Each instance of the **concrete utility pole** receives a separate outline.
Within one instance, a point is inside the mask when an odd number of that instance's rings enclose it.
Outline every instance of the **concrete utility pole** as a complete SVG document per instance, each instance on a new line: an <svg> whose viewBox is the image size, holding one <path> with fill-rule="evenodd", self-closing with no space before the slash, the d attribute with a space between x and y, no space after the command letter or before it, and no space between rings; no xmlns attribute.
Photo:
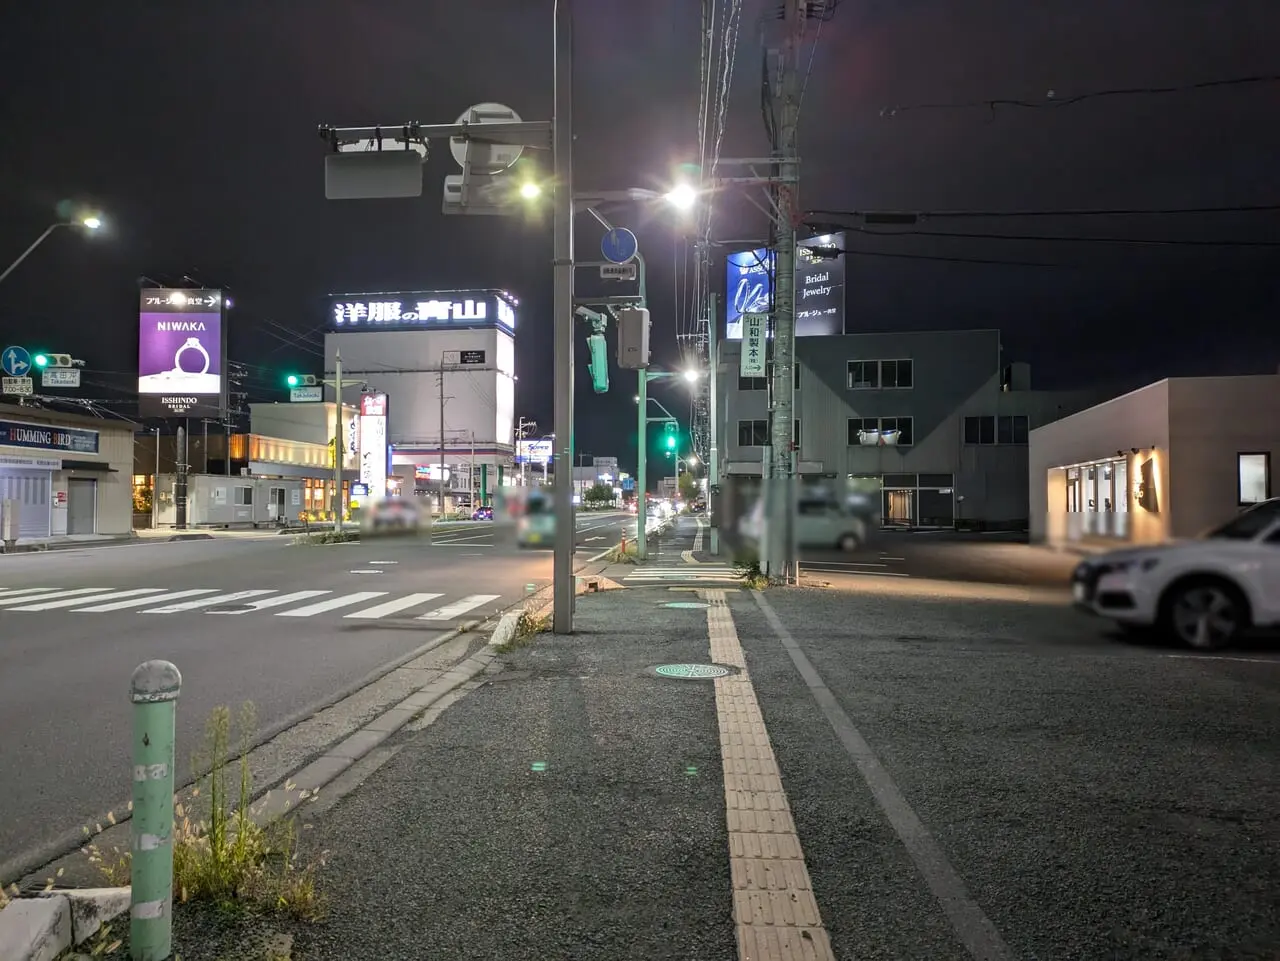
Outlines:
<svg viewBox="0 0 1280 961"><path fill-rule="evenodd" d="M556 634L572 634L575 596L573 569L575 526L572 492L574 436L574 275L572 125L572 0L556 0L554 14L554 96L553 141L554 220L553 231L553 327L554 361L553 386L554 432L556 439L556 466L554 482L555 536L553 566L553 629Z"/></svg>
<svg viewBox="0 0 1280 961"><path fill-rule="evenodd" d="M440 439L438 487L440 519L443 519L445 511L446 482L445 478L446 464L446 435L445 412L444 373L444 364L442 358L439 374L439 417Z"/></svg>
<svg viewBox="0 0 1280 961"><path fill-rule="evenodd" d="M342 474L344 449L343 437L342 396L343 381L340 350L335 351L335 377L334 381L335 395L334 469L334 530L339 532L343 529Z"/></svg>
<svg viewBox="0 0 1280 961"><path fill-rule="evenodd" d="M781 182L775 187L777 205L772 390L774 402L770 437L773 459L770 472L773 508L768 514L775 535L768 539L767 574L789 580L794 576L795 567L790 530L793 523L790 508L795 480L794 427L795 278L796 244L795 220L800 210L797 197L798 183L797 131L799 111L798 62L807 9L806 0L785 0L780 72L779 135L774 150Z"/></svg>

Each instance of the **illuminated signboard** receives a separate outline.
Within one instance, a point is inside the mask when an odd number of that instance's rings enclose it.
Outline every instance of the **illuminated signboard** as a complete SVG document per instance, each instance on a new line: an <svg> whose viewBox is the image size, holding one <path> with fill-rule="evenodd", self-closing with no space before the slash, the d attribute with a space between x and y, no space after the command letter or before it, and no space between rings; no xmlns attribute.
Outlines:
<svg viewBox="0 0 1280 961"><path fill-rule="evenodd" d="M216 416L220 414L223 402L225 354L224 346L223 297L221 291L204 289L146 289L141 292L139 319L139 372L138 376L139 412L143 417Z"/></svg>
<svg viewBox="0 0 1280 961"><path fill-rule="evenodd" d="M360 483L365 484L372 497L379 499L385 496L387 488L388 470L388 432L387 425L388 403L386 394L366 393L360 396L359 461Z"/></svg>
<svg viewBox="0 0 1280 961"><path fill-rule="evenodd" d="M365 330L399 330L495 328L514 333L518 300L504 291L490 290L399 292L338 295L330 298L328 328L332 331Z"/></svg>

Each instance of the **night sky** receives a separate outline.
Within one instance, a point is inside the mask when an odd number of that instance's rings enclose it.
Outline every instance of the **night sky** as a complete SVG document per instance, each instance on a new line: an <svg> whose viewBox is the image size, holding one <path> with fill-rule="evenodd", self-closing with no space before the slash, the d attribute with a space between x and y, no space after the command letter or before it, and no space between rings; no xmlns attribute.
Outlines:
<svg viewBox="0 0 1280 961"><path fill-rule="evenodd" d="M232 292L230 358L248 365L250 400L279 399L283 372L315 369L327 292L505 286L523 297L517 412L551 429L550 222L441 215L440 178L457 170L444 149L435 149L420 200L326 202L318 124L451 122L472 102L505 101L528 120L551 118L551 0L381 0L55 1L6 5L0 20L0 268L21 252L69 200L100 208L110 227L91 239L60 230L0 286L0 340L73 353L89 362L82 393L132 417L139 277L182 287L185 275ZM1204 82L1280 74L1280 4L1273 0L844 0L819 35L802 109L803 207L809 210L1019 211L1280 205L1280 81L1161 91ZM1077 217L929 218L904 237L849 234L849 330L1001 328L1008 358L1030 361L1035 386L1134 385L1169 375L1274 371L1280 362L1280 211L1240 214ZM578 0L575 164L579 189L663 186L697 152L698 0ZM637 208L615 211L615 222L635 228L648 257L657 359L676 364L677 303L687 304L678 252L689 225ZM760 14L775 4L745 2L723 156L758 156L768 151L760 111ZM592 395L579 338L579 452L625 455L617 438L632 418L633 377L615 374L611 395ZM715 232L722 239L764 237L764 218L741 197L722 197ZM599 229L586 217L578 219L578 257L595 260ZM998 239L991 235L1085 237L1083 242ZM978 234L941 240L918 231Z"/></svg>

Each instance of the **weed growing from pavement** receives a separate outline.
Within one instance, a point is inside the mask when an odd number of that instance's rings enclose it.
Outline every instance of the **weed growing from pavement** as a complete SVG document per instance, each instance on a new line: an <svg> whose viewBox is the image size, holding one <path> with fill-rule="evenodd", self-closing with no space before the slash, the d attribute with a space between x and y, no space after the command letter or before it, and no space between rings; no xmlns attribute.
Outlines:
<svg viewBox="0 0 1280 961"><path fill-rule="evenodd" d="M637 555L637 547L635 541L629 541L625 545L619 544L610 549L605 558L611 563L627 563L634 564L638 562Z"/></svg>
<svg viewBox="0 0 1280 961"><path fill-rule="evenodd" d="M357 530L349 530L345 529L341 531L330 530L298 535L293 543L300 545L322 545L344 543L358 541L361 533Z"/></svg>
<svg viewBox="0 0 1280 961"><path fill-rule="evenodd" d="M752 550L744 550L735 555L733 565L735 572L741 577L748 588L754 590L760 590L768 586L769 582L761 569L758 554Z"/></svg>
<svg viewBox="0 0 1280 961"><path fill-rule="evenodd" d="M204 789L208 805L208 819L200 819L175 798L174 851L174 897L181 903L205 900L223 908L283 912L308 921L320 919L325 904L318 885L318 874L324 863L323 856L304 863L299 853L297 823L292 818L261 825L254 820L249 754L257 717L252 704L245 703L240 713L238 731L233 731L231 712L224 706L216 708L207 722L204 751L195 758L197 770L207 767L208 772L192 792L197 799ZM130 879L130 852L102 849L91 843L83 850L108 884L126 886ZM230 780L232 735L239 734L234 783ZM315 792L302 791L299 800L314 799Z"/></svg>

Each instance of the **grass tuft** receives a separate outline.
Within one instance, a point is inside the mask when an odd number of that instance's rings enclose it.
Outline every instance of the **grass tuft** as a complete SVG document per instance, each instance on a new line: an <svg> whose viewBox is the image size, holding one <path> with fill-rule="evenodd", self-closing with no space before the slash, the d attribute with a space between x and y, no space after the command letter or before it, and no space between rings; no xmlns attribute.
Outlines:
<svg viewBox="0 0 1280 961"><path fill-rule="evenodd" d="M611 563L625 563L634 564L638 563L637 548L635 541L633 540L627 542L624 549L622 544L616 545L606 554L606 559Z"/></svg>
<svg viewBox="0 0 1280 961"><path fill-rule="evenodd" d="M309 922L324 916L324 899L317 883L324 859L301 860L295 819L283 819L264 826L254 821L253 791L248 759L257 716L252 704L246 703L240 711L237 730L233 728L230 709L218 706L207 721L204 750L194 759L198 770L207 767L208 772L193 792L195 798L207 798L208 816L202 819L175 798L174 851L174 898L181 903L203 901L231 910L285 913ZM107 884L122 886L130 882L130 852L102 849L91 843L84 850ZM235 759L230 756L234 740L239 740Z"/></svg>
<svg viewBox="0 0 1280 961"><path fill-rule="evenodd" d="M735 572L741 577L748 588L754 590L761 590L769 586L769 580L764 574L760 566L758 553L753 550L743 550L735 555L733 565Z"/></svg>
<svg viewBox="0 0 1280 961"><path fill-rule="evenodd" d="M327 530L297 535L294 540L295 545L323 545L352 542L360 540L360 531L351 529L345 529L341 531Z"/></svg>

